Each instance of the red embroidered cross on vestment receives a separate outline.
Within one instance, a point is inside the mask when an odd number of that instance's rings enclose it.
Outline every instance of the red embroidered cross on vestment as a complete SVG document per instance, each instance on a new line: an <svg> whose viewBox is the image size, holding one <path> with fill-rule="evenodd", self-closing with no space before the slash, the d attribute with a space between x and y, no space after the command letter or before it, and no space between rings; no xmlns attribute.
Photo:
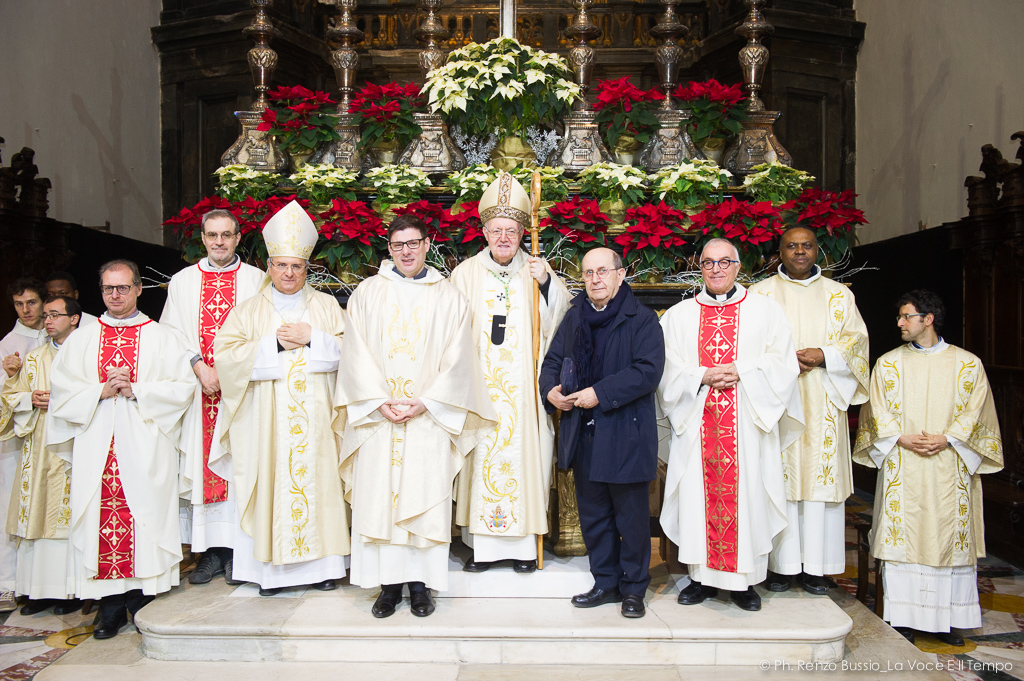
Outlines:
<svg viewBox="0 0 1024 681"><path fill-rule="evenodd" d="M217 272L201 271L202 279L200 295L199 318L199 336L200 352L204 362L209 366L214 366L213 346L216 335L236 301L237 268L231 271ZM221 396L219 392L213 395L202 394L203 493L203 504L226 501L228 492L228 486L226 481L213 473L208 467L211 445Z"/></svg>
<svg viewBox="0 0 1024 681"><path fill-rule="evenodd" d="M738 544L738 486L737 389L717 390L712 387L705 402L700 436L701 440L707 538L707 568L729 572L737 572ZM736 362L738 342L740 302L722 306L700 305L699 351L700 365L706 368Z"/></svg>

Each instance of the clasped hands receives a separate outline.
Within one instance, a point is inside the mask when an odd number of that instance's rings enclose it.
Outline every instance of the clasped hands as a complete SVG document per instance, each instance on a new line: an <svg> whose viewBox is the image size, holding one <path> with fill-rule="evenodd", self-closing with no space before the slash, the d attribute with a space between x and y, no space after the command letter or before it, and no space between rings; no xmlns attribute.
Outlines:
<svg viewBox="0 0 1024 681"><path fill-rule="evenodd" d="M905 435L900 436L898 440L898 445L903 448L914 452L922 456L929 457L937 454L949 446L949 442L945 436L940 434L932 435L922 430L921 434Z"/></svg>
<svg viewBox="0 0 1024 681"><path fill-rule="evenodd" d="M578 407L586 409L592 409L600 403L593 387L588 387L568 395L562 395L562 387L560 384L552 388L547 395L548 401L558 409L562 411L569 411L574 407Z"/></svg>
<svg viewBox="0 0 1024 681"><path fill-rule="evenodd" d="M130 380L130 369L127 367L114 367L107 370L107 380L104 384L100 395L100 399L106 399L120 395L130 399L133 395Z"/></svg>
<svg viewBox="0 0 1024 681"><path fill-rule="evenodd" d="M819 348L807 348L798 351L796 353L801 373L804 373L821 366L825 364L825 359L823 351Z"/></svg>
<svg viewBox="0 0 1024 681"><path fill-rule="evenodd" d="M46 390L36 390L31 393L31 402L33 407L39 409L46 410L48 406L50 391Z"/></svg>
<svg viewBox="0 0 1024 681"><path fill-rule="evenodd" d="M385 418L394 423L404 423L425 412L426 408L422 401L417 398L410 398L408 399L392 399L385 402L378 408L378 412L382 414Z"/></svg>
<svg viewBox="0 0 1024 681"><path fill-rule="evenodd" d="M302 322L295 323L287 323L278 328L276 332L277 341L286 351L307 345L311 342L312 327L308 323Z"/></svg>
<svg viewBox="0 0 1024 681"><path fill-rule="evenodd" d="M201 384L202 392L207 395L214 395L220 392L219 378L216 369L206 364L204 361L200 360L193 365L193 370Z"/></svg>
<svg viewBox="0 0 1024 681"><path fill-rule="evenodd" d="M738 384L739 378L738 372L734 363L724 365L720 365L707 368L702 379L701 383L717 390L725 390L733 388Z"/></svg>
<svg viewBox="0 0 1024 681"><path fill-rule="evenodd" d="M22 365L22 361L18 352L12 354L5 357L2 363L3 368L8 377L13 377L20 369Z"/></svg>

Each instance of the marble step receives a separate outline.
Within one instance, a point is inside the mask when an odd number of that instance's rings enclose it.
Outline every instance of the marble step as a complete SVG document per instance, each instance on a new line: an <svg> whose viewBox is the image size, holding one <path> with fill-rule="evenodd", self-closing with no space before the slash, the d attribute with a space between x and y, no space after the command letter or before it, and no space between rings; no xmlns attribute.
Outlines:
<svg viewBox="0 0 1024 681"><path fill-rule="evenodd" d="M189 661L344 662L352 663L381 661L426 664L594 665L750 665L839 661L844 655L844 640L852 625L852 619L828 597L763 593L763 611L745 613L723 597L688 607L676 604L677 588L671 576L662 575L651 586L646 617L632 621L622 618L616 605L579 610L562 598L437 598L437 612L426 618L413 617L406 601L392 617L379 621L369 612L377 591L344 586L333 592L293 589L271 598L259 598L252 586L231 588L219 580L205 586L180 589L151 603L136 617L144 653L149 659ZM508 571L507 579L523 577Z"/></svg>
<svg viewBox="0 0 1024 681"><path fill-rule="evenodd" d="M593 587L594 581L589 569L589 560L586 556L578 557L558 557L545 551L544 558L544 568L531 573L518 574L513 571L511 560L496 564L484 573L467 573L462 570L464 564L471 556L470 551L460 544L455 544L449 556L449 588L437 596L452 598L474 597L479 598L548 598L569 599L574 595L588 591Z"/></svg>

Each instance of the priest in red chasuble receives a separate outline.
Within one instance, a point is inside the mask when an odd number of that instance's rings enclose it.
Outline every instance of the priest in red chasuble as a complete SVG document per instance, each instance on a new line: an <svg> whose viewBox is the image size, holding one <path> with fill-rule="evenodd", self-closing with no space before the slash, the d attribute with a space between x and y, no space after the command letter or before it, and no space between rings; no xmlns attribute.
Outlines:
<svg viewBox="0 0 1024 681"><path fill-rule="evenodd" d="M175 274L170 281L160 323L178 332L190 355L191 368L196 378L193 402L183 421L180 447L183 459L180 472L182 492L188 511L183 518L183 542L191 544L192 552L203 553L188 580L194 584L210 582L213 576L227 572L226 578L231 584L232 549L238 523L232 489L226 480L214 474L208 467L211 443L221 400L220 383L213 356L214 340L232 308L257 293L265 276L261 270L243 263L235 251L240 239L239 223L229 211L219 209L207 212L202 218L201 237L208 256Z"/></svg>
<svg viewBox="0 0 1024 681"><path fill-rule="evenodd" d="M759 610L762 602L752 586L764 581L773 540L787 525L786 491L781 454L802 433L804 417L797 382L800 371L789 324L781 307L765 296L753 295L736 282L740 262L736 247L725 239L710 240L699 257L705 286L695 297L669 308L662 320L666 345L666 366L658 391L659 403L672 428L670 452L661 522L667 536L679 546L679 561L688 564L690 583L679 593L678 603L691 606L717 594L718 587L731 591L732 600L745 610Z"/></svg>
<svg viewBox="0 0 1024 681"><path fill-rule="evenodd" d="M100 599L100 622L94 631L94 638L112 638L127 621L127 612L134 614L156 595L178 584L181 549L178 515L178 443L182 417L194 397L195 378L189 368L189 357L178 335L139 312L135 304L142 288L137 265L127 260L113 260L100 269L101 291L107 310L96 324L89 325L70 335L52 364L47 443L66 442L73 437L70 534L75 594L84 599Z"/></svg>

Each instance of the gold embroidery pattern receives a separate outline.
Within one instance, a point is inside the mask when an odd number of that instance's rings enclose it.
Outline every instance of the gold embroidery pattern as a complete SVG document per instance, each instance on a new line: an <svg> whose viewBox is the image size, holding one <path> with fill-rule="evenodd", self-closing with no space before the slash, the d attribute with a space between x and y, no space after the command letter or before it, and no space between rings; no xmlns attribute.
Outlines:
<svg viewBox="0 0 1024 681"><path fill-rule="evenodd" d="M482 462L482 479L485 491L482 497L485 503L482 519L490 531L497 534L504 534L517 524L518 481L511 461L500 455L509 446L518 426L519 416L515 397L518 387L509 383L507 368L493 365L489 355L485 355L485 380L491 400L498 414L498 423L485 440L486 453ZM507 500L506 509L501 506L502 500Z"/></svg>
<svg viewBox="0 0 1024 681"><path fill-rule="evenodd" d="M832 345L836 344L842 330L846 314L846 309L844 297L841 291L837 291L829 294L828 309L828 318L829 322L826 343Z"/></svg>
<svg viewBox="0 0 1024 681"><path fill-rule="evenodd" d="M966 553L970 548L970 527L971 505L970 483L971 475L959 455L956 455L957 473L957 517L954 541L954 549L958 552Z"/></svg>
<svg viewBox="0 0 1024 681"><path fill-rule="evenodd" d="M291 484L289 492L291 496L291 535L292 547L289 555L296 558L309 554L310 550L305 532L310 519L310 504L306 493L307 479L314 479L309 473L309 466L306 458L310 451L308 439L310 418L305 406L307 389L306 364L304 353L300 353L298 357L291 360L286 379L286 386L290 400L288 407L289 448L288 467Z"/></svg>
<svg viewBox="0 0 1024 681"><path fill-rule="evenodd" d="M969 361L961 361L961 367L958 373L957 382L957 398L954 409L954 417L960 416L966 408L976 382L976 378L977 362L973 359Z"/></svg>
<svg viewBox="0 0 1024 681"><path fill-rule="evenodd" d="M388 333L391 345L388 355L389 360L400 354L407 354L412 361L416 360L415 347L420 338L422 331L421 327L422 307L416 307L411 320L401 319L400 309L397 304L393 306L393 315L388 327Z"/></svg>
<svg viewBox="0 0 1024 681"><path fill-rule="evenodd" d="M71 512L70 509L70 474L65 472L61 499L58 506L58 513L56 523L57 528L62 529L68 529L70 525Z"/></svg>
<svg viewBox="0 0 1024 681"><path fill-rule="evenodd" d="M902 449L897 445L884 461L884 487L883 504L885 519L884 544L895 547L904 546L906 540L902 521L903 513L901 494L902 481L900 476L902 464ZM882 369L883 391L890 422L895 421L902 433L902 417L901 402L902 396L900 368L896 360L888 360L881 363ZM877 435L880 423L877 417L872 424Z"/></svg>
<svg viewBox="0 0 1024 681"><path fill-rule="evenodd" d="M392 424L392 439L391 443L392 449L392 466L401 466L403 461L403 447L406 424ZM414 380L398 377L385 379L393 398L412 398L414 394ZM397 493L394 497L395 508L397 508Z"/></svg>
<svg viewBox="0 0 1024 681"><path fill-rule="evenodd" d="M19 536L25 536L27 530L30 501L29 497L32 473L32 437L30 432L23 440L20 471L21 473L18 522L17 527ZM30 388L34 387L34 380L38 371L38 356L30 354L26 358L25 363L27 378ZM39 414L39 419L45 419L45 414Z"/></svg>
<svg viewBox="0 0 1024 681"><path fill-rule="evenodd" d="M835 475L835 461L838 450L838 410L829 399L824 399L824 432L821 459L821 468L817 477L818 484L828 487L834 487L836 482Z"/></svg>

